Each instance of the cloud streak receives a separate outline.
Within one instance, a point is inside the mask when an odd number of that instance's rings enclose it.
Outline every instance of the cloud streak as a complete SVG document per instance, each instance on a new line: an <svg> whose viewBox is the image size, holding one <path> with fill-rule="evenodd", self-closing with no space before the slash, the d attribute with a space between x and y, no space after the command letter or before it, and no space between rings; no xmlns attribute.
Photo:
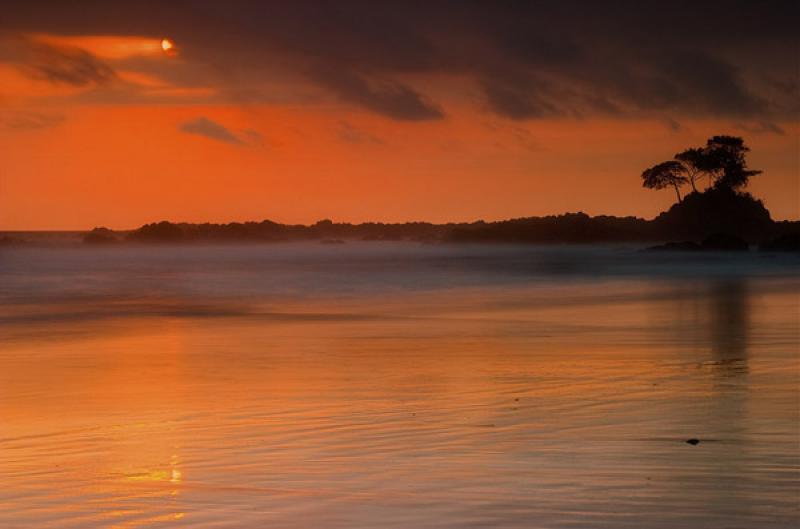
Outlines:
<svg viewBox="0 0 800 529"><path fill-rule="evenodd" d="M179 127L179 131L189 134L201 136L217 141L239 146L246 145L246 142L226 127L212 120L205 117L200 117L183 123Z"/></svg>
<svg viewBox="0 0 800 529"><path fill-rule="evenodd" d="M25 66L25 70L34 78L78 87L90 85L105 85L116 79L116 73L109 65L101 61L87 51L78 48L64 47L58 47L42 44L36 44L31 49L30 61Z"/></svg>
<svg viewBox="0 0 800 529"><path fill-rule="evenodd" d="M9 114L1 119L6 128L21 131L32 131L50 128L61 124L65 119L63 115L59 114L34 111L17 111Z"/></svg>
<svg viewBox="0 0 800 529"><path fill-rule="evenodd" d="M376 81L371 83L358 75L343 70L321 69L312 74L313 78L344 101L355 104L396 120L407 121L413 121L434 120L443 118L444 114L440 107L432 102L409 86L395 81Z"/></svg>
<svg viewBox="0 0 800 529"><path fill-rule="evenodd" d="M368 132L354 126L350 123L346 121L340 121L335 130L335 134L338 139L346 143L368 145L379 145L383 144L383 140L376 136Z"/></svg>

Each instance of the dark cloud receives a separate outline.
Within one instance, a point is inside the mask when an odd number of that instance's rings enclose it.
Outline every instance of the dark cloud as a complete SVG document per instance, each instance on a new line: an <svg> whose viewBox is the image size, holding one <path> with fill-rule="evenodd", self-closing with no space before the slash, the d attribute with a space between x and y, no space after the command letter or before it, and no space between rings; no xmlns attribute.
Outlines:
<svg viewBox="0 0 800 529"><path fill-rule="evenodd" d="M57 47L41 44L37 44L31 47L30 61L24 65L24 69L34 78L43 79L56 83L61 83L74 86L97 85L105 85L116 78L116 74L112 68L86 51L79 48Z"/></svg>
<svg viewBox="0 0 800 529"><path fill-rule="evenodd" d="M64 121L64 116L60 114L32 111L19 111L10 113L2 118L2 122L7 128L21 131L38 130L52 127L58 125Z"/></svg>
<svg viewBox="0 0 800 529"><path fill-rule="evenodd" d="M664 125L672 132L679 132L683 130L681 123L674 119L668 117L664 119Z"/></svg>
<svg viewBox="0 0 800 529"><path fill-rule="evenodd" d="M744 122L737 123L735 127L746 132L756 134L774 134L782 136L786 134L786 131L776 123L768 121L758 121L750 123Z"/></svg>
<svg viewBox="0 0 800 529"><path fill-rule="evenodd" d="M312 73L312 77L335 94L344 101L362 106L377 113L399 120L418 121L422 120L441 119L444 115L441 109L412 88L399 82L383 80L369 82L357 74L337 69L318 69Z"/></svg>
<svg viewBox="0 0 800 529"><path fill-rule="evenodd" d="M737 69L732 65L722 60L698 51L682 50L676 53L669 53L656 68L661 77L660 82L666 84L670 82L672 98L668 98L665 102L670 107L685 105L692 105L699 111L706 111L712 114L723 115L752 115L765 109L765 102L746 88ZM640 105L648 104L646 100L640 101Z"/></svg>
<svg viewBox="0 0 800 529"><path fill-rule="evenodd" d="M253 129L246 129L241 131L242 137L246 139L249 144L254 145L263 146L264 142L263 135L257 131Z"/></svg>
<svg viewBox="0 0 800 529"><path fill-rule="evenodd" d="M545 100L537 94L537 90L532 86L519 85L515 86L504 85L494 82L484 82L482 88L486 96L489 107L495 112L503 116L515 119L543 118L563 114L562 110Z"/></svg>
<svg viewBox="0 0 800 529"><path fill-rule="evenodd" d="M347 2L228 1L196 0L117 2L45 2L33 0L5 8L2 22L14 31L83 34L169 35L182 45L183 68L158 72L175 83L213 83L220 93L262 93L261 86L279 79L304 79L331 96L396 120L441 119L448 105L447 93L438 91L435 103L417 81L423 78L456 80L447 89L468 91L477 83L486 108L499 115L517 120L592 115L681 119L698 117L773 122L777 119L798 119L797 91L779 88L798 86L798 49L800 45L800 2L785 0L632 1L599 2L571 0L527 2L467 2L460 0L425 2L352 0ZM56 68L54 76L71 77ZM144 71L156 65L141 64Z"/></svg>
<svg viewBox="0 0 800 529"><path fill-rule="evenodd" d="M224 126L216 122L205 117L201 117L182 123L179 128L182 132L203 136L214 140L236 145L245 145L245 141Z"/></svg>
<svg viewBox="0 0 800 529"><path fill-rule="evenodd" d="M356 127L345 121L340 121L335 131L337 137L342 141L353 144L367 144L378 145L383 143L383 140L372 134Z"/></svg>

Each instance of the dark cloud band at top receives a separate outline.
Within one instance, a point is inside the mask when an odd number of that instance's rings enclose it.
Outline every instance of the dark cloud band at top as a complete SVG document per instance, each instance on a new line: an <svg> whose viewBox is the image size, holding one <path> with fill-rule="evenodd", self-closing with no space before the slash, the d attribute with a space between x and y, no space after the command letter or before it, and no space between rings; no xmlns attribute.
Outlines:
<svg viewBox="0 0 800 529"><path fill-rule="evenodd" d="M447 94L438 93L436 102L407 79L429 75L458 77L477 86L486 108L499 115L517 120L565 116L651 116L660 118L717 117L763 122L798 118L797 90L780 88L800 86L798 74L800 3L793 1L635 1L598 2L571 0L528 2L466 2L462 1L402 2L247 1L182 0L171 2L63 2L33 0L6 7L2 23L6 31L74 34L169 35L181 44L187 64L197 63L215 72L219 91L250 90L285 73L302 76L319 89L347 103L396 120L417 121L441 119L447 110ZM53 57L36 67L41 75L60 83L106 83L112 74L85 56Z"/></svg>

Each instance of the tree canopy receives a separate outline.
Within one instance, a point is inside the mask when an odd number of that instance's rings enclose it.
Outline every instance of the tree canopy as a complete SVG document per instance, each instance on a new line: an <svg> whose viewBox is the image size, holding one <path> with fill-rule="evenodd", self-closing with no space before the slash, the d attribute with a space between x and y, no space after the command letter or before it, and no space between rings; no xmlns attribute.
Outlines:
<svg viewBox="0 0 800 529"><path fill-rule="evenodd" d="M760 174L762 171L747 168L746 153L751 150L744 143L743 138L730 136L714 136L708 140L705 149L705 156L709 159L708 164L712 169L713 178L715 187L726 187L734 190L748 186L750 177Z"/></svg>
<svg viewBox="0 0 800 529"><path fill-rule="evenodd" d="M679 202L682 201L679 188L689 180L686 174L686 170L682 163L678 161L671 160L663 162L645 170L642 174L643 182L643 186L652 189L662 189L671 186L674 188Z"/></svg>
<svg viewBox="0 0 800 529"><path fill-rule="evenodd" d="M679 202L681 201L680 189L684 184L689 183L693 191L698 192L697 183L705 177L708 187L737 191L747 186L751 177L759 174L763 171L748 168L746 156L750 150L741 137L718 135L708 139L705 146L690 148L676 154L673 159L653 166L642 173L644 188L661 189L674 186Z"/></svg>

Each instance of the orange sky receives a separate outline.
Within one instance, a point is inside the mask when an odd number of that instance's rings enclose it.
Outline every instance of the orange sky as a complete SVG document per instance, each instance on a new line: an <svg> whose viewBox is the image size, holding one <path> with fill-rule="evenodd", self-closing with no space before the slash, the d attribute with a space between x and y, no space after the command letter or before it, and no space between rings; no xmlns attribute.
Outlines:
<svg viewBox="0 0 800 529"><path fill-rule="evenodd" d="M765 170L748 189L763 200L776 219L800 218L800 188L798 182L798 123L791 120L774 123L780 131L728 118L685 118L675 127L656 116L610 117L548 117L532 120L509 119L487 110L474 83L449 74L413 79L446 109L443 119L401 121L326 95L289 73L276 74L273 98L254 102L241 98L219 97L225 87L212 81L178 84L161 72L193 66L178 41L179 55L167 57L153 37L71 36L36 34L4 41L7 48L46 46L45 50L81 51L114 67L109 82L62 82L33 73L24 62L0 62L0 229L84 229L99 225L120 229L158 220L217 222L271 219L279 222L310 223L325 217L340 221L454 221L489 220L572 211L652 217L673 203L673 192L641 189L640 171L716 134L743 135L752 149L750 166Z"/></svg>

